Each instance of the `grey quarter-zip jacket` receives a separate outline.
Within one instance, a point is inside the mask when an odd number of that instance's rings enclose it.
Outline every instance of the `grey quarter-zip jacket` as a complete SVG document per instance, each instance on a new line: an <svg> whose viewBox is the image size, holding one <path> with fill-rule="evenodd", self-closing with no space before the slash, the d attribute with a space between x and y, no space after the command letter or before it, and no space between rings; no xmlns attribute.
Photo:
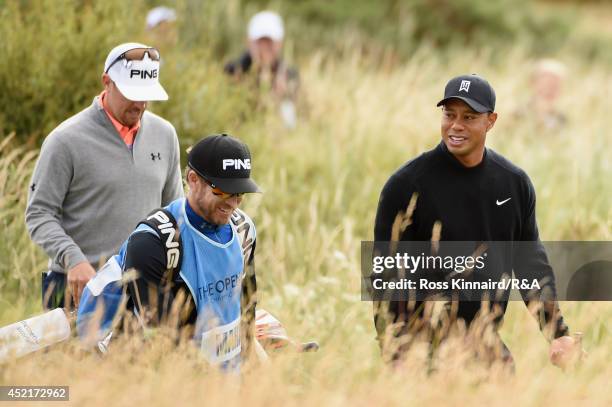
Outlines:
<svg viewBox="0 0 612 407"><path fill-rule="evenodd" d="M163 206L184 195L180 169L179 142L173 124L146 110L141 119L141 123L131 150L123 141L101 105L100 98L95 97L92 105L63 122L47 136L42 146L29 188L25 218L27 229L33 241L43 249L50 258L48 270L65 273L80 262L87 261L97 268L109 257L113 255L140 220L153 209Z"/></svg>

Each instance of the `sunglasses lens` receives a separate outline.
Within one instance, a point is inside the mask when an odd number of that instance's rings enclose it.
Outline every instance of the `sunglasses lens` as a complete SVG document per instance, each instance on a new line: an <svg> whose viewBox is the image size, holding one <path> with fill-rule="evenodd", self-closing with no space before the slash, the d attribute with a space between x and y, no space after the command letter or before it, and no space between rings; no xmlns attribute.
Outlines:
<svg viewBox="0 0 612 407"><path fill-rule="evenodd" d="M226 199L230 197L232 195L222 191L218 188L213 188L212 190L213 194L223 199Z"/></svg>
<svg viewBox="0 0 612 407"><path fill-rule="evenodd" d="M160 54L158 50L154 48L137 48L125 52L115 59L106 70L105 73L108 73L111 67L115 65L118 61L123 60L129 61L136 60L142 60L145 54L148 54L149 58L154 61L160 61Z"/></svg>
<svg viewBox="0 0 612 407"><path fill-rule="evenodd" d="M125 59L129 61L134 60L142 60L147 53L151 60L158 61L160 60L160 55L158 50L154 48L139 48L130 50L125 53Z"/></svg>
<svg viewBox="0 0 612 407"><path fill-rule="evenodd" d="M155 61L159 61L160 59L160 54L158 50L154 48L151 48L147 50L149 54L149 58Z"/></svg>
<svg viewBox="0 0 612 407"><path fill-rule="evenodd" d="M211 182L206 179L202 177L200 177L207 185L211 187L211 190L214 195L224 200L228 199L234 196L241 198L243 197L244 193L227 193L223 191L219 188L214 186Z"/></svg>
<svg viewBox="0 0 612 407"><path fill-rule="evenodd" d="M225 200L230 198L234 196L241 198L243 197L244 193L237 193L231 194L233 193L227 193L222 191L218 188L213 188L212 191L214 195L220 197L220 198Z"/></svg>

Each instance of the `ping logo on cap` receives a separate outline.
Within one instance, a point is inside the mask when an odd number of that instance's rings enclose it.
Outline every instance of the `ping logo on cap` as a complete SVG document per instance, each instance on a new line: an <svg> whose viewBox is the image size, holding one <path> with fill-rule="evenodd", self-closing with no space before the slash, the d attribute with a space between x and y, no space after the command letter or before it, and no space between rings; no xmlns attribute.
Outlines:
<svg viewBox="0 0 612 407"><path fill-rule="evenodd" d="M459 92L462 91L466 91L464 92L469 93L469 86L470 88L471 81L466 80L462 80L460 85Z"/></svg>
<svg viewBox="0 0 612 407"><path fill-rule="evenodd" d="M225 171L228 167L233 168L238 170L242 169L246 169L250 170L251 168L251 164L250 159L223 159L222 163L223 169Z"/></svg>
<svg viewBox="0 0 612 407"><path fill-rule="evenodd" d="M158 76L158 69L148 70L130 69L130 78L133 78L134 76L139 77L142 79L153 78L157 78Z"/></svg>

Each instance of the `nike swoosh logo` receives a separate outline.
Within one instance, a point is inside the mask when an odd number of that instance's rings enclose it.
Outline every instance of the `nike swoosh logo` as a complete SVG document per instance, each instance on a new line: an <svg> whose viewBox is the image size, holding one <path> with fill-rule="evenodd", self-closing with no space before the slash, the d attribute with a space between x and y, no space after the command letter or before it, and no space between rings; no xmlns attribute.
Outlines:
<svg viewBox="0 0 612 407"><path fill-rule="evenodd" d="M512 199L510 198L509 198L505 200L500 202L501 201L497 200L496 201L497 206L501 206L502 205Z"/></svg>

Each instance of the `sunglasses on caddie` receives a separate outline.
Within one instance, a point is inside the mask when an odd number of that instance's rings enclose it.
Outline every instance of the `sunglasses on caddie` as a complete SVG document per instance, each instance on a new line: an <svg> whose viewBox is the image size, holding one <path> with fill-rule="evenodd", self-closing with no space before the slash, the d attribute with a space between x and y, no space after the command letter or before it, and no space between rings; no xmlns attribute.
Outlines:
<svg viewBox="0 0 612 407"><path fill-rule="evenodd" d="M125 52L119 55L108 67L105 72L106 74L111 69L114 64L121 60L131 61L136 60L143 60L146 53L151 60L156 61L160 61L160 54L158 50L154 48L136 48Z"/></svg>
<svg viewBox="0 0 612 407"><path fill-rule="evenodd" d="M215 186L216 185L205 178L204 178L200 176L205 183L210 186L214 195L224 200L230 199L230 198L235 196L239 198L243 197L244 193L227 193L223 191L219 188Z"/></svg>
<svg viewBox="0 0 612 407"><path fill-rule="evenodd" d="M226 200L234 196L241 198L243 197L244 193L228 193L223 191L205 177L197 170L190 164L188 164L189 168L212 189L212 193L216 196L224 200Z"/></svg>

